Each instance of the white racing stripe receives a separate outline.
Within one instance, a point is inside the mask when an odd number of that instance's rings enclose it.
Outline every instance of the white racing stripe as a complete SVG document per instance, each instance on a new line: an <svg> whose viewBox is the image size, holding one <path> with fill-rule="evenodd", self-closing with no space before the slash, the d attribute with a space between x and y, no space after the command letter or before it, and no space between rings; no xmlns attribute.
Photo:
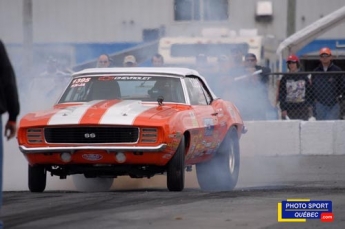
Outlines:
<svg viewBox="0 0 345 229"><path fill-rule="evenodd" d="M52 116L48 122L48 125L52 125L71 124L79 124L80 121L87 110L95 104L100 102L102 101L97 100L86 103L87 104L83 105L70 107L68 107L59 111Z"/></svg>
<svg viewBox="0 0 345 229"><path fill-rule="evenodd" d="M132 125L135 119L143 112L152 108L152 106L143 106L141 102L142 101L125 100L112 106L106 111L102 117L99 122L99 124L107 124L112 125L116 124L121 125Z"/></svg>

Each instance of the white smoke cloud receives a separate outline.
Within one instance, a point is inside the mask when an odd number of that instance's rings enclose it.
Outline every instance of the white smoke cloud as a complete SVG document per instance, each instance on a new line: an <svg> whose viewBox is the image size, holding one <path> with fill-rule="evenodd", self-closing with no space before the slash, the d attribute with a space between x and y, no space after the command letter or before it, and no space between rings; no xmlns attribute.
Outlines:
<svg viewBox="0 0 345 229"><path fill-rule="evenodd" d="M20 115L17 120L18 126L21 118L27 113L51 108L57 100L63 90L63 87L57 87L56 83L52 84L52 79L44 79L40 78L38 79L33 79L31 86L18 84L18 88L20 99L21 110ZM20 152L17 139L8 140L4 139L4 145L3 190L6 191L17 191L28 190L28 163L24 155ZM69 178L67 182L65 180L61 180L57 177L52 177L47 173L47 190L55 189L60 190L73 189L74 187L70 185L71 183ZM7 115L2 116L3 124L7 122Z"/></svg>
<svg viewBox="0 0 345 229"><path fill-rule="evenodd" d="M18 82L21 101L21 113L19 119L29 112L45 109L51 107L58 98L63 89L61 88L57 89L55 81L50 79L32 78L32 80L27 80L30 84ZM4 174L3 182L5 191L22 190L28 190L28 164L23 154L19 151L17 142L16 140L12 140L7 143L5 139L4 144ZM114 180L113 189L153 188L166 188L166 176L162 175L147 179L133 179L126 177L121 177ZM47 185L46 190L75 190L71 177L68 177L67 180L60 180L57 176L52 177L47 173ZM186 173L186 188L198 188L194 169L193 173ZM191 31L196 30L194 24L187 28L183 31ZM256 168L256 173L260 173L260 168L270 165L261 165ZM257 101L253 98L249 98L253 106L257 104ZM230 53L220 52L214 56L226 55L230 55ZM42 63L33 63L41 69L42 69ZM204 53L206 50L198 50L193 53ZM216 81L221 79L213 77L207 79ZM241 181L245 180L246 176L242 176L240 171ZM3 115L3 123L5 123L7 117ZM223 91L222 94L216 94L222 98ZM22 76L18 76L17 79L24 77ZM79 37L83 37L80 33ZM197 26L200 28L203 26ZM24 70L20 72L26 72ZM63 34L58 35L63 36Z"/></svg>

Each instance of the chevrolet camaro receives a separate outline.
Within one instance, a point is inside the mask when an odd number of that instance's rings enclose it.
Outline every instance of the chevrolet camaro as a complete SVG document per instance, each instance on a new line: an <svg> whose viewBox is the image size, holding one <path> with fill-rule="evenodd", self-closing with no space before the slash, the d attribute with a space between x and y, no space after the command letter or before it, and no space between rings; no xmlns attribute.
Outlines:
<svg viewBox="0 0 345 229"><path fill-rule="evenodd" d="M205 79L195 70L184 68L141 68L101 68L87 69L74 73L70 82L55 104L52 104L52 109L28 113L20 121L18 132L18 141L20 150L28 161L28 183L30 192L43 192L46 187L47 172L62 179L71 175L77 179L73 179L78 191L105 191L110 189L115 178L119 176L128 176L132 178L147 178L165 173L168 191L183 191L185 181L185 171L190 171L195 164L197 179L202 190L211 191L232 190L236 185L239 176L240 156L239 141L245 130L239 111L234 104L217 97L210 89Z"/></svg>

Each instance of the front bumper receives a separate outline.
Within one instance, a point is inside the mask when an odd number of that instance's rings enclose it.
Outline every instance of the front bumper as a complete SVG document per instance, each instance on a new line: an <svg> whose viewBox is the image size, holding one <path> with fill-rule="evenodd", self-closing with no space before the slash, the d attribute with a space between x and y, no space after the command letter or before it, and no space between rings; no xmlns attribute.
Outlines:
<svg viewBox="0 0 345 229"><path fill-rule="evenodd" d="M33 147L19 146L20 151L25 154L38 153L48 153L61 152L65 152L74 153L75 151L86 150L103 150L109 152L123 152L127 151L134 152L156 152L163 151L167 146L167 144L161 144L157 146L142 147L144 146L76 146L54 147Z"/></svg>

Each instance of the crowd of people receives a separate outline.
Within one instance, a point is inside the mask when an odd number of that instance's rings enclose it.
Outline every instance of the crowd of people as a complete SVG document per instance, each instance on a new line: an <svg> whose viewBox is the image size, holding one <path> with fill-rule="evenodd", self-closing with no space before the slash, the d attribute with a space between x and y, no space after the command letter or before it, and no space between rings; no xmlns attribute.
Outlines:
<svg viewBox="0 0 345 229"><path fill-rule="evenodd" d="M240 110L242 118L247 121L252 120L267 120L278 119L278 112L270 99L268 82L271 69L258 65L258 59L254 53L249 53L243 54L239 48L233 48L228 55L220 55L218 56L216 65L209 63L210 58L203 54L197 55L195 59L196 61L194 68L203 76L205 77L208 84L212 90L217 96L233 102Z"/></svg>
<svg viewBox="0 0 345 229"><path fill-rule="evenodd" d="M271 75L271 69L263 66L258 65L258 60L255 54L251 53L243 54L241 50L235 47L227 55L223 54L218 56L216 65L210 63L208 59L212 58L201 53L195 57L195 64L189 67L196 69L206 80L211 89L217 96L234 102L239 109L244 120L263 120L290 119L309 120L314 117L318 120L333 120L341 118L340 112L341 110L342 95L345 89L344 76L338 73L334 74L320 74L326 72L342 71L341 69L333 63L331 50L326 47L321 49L319 53L320 57L320 65L314 70L315 74L310 75L303 73L302 67L299 58L295 55L288 56L286 60L286 65L288 72L283 74L277 87L276 98L272 98L272 88L269 87L269 79L277 76ZM46 72L40 74L48 76L52 75L66 76L68 73L58 70L56 60L48 59ZM114 67L114 63L110 56L104 53L99 56L95 67L100 68ZM135 55L126 55L123 60L123 67L135 67L139 66ZM160 67L165 66L163 56L158 53L151 57L150 64L154 67Z"/></svg>
<svg viewBox="0 0 345 229"><path fill-rule="evenodd" d="M281 78L278 93L278 99L282 113L282 119L296 119L307 120L311 117L315 117L318 120L333 120L342 119L340 111L341 104L345 90L345 75L341 73L342 69L333 63L332 58L333 58L331 50L327 47L325 47L320 49L319 53L320 63L317 68L314 69L313 74L304 74L298 57L294 55L289 56L287 59L287 65L290 74L286 74Z"/></svg>
<svg viewBox="0 0 345 229"><path fill-rule="evenodd" d="M239 49L235 49L228 55L222 55L218 57L217 69L214 72L207 62L207 57L203 54L197 55L195 68L205 77L212 90L221 97L234 102L241 112L242 117L245 121L254 120L271 120L278 119L289 120L293 119L300 120L332 120L343 119L341 112L344 108L345 77L340 67L334 64L331 49L327 47L319 49L319 66L315 68L311 74L305 72L297 55L289 55L286 60L287 73L283 73L280 79L276 80L278 83L276 94L276 99L272 99L272 90L269 86L269 80L277 76L271 75L271 69L258 65L256 55L252 53L242 54Z"/></svg>

